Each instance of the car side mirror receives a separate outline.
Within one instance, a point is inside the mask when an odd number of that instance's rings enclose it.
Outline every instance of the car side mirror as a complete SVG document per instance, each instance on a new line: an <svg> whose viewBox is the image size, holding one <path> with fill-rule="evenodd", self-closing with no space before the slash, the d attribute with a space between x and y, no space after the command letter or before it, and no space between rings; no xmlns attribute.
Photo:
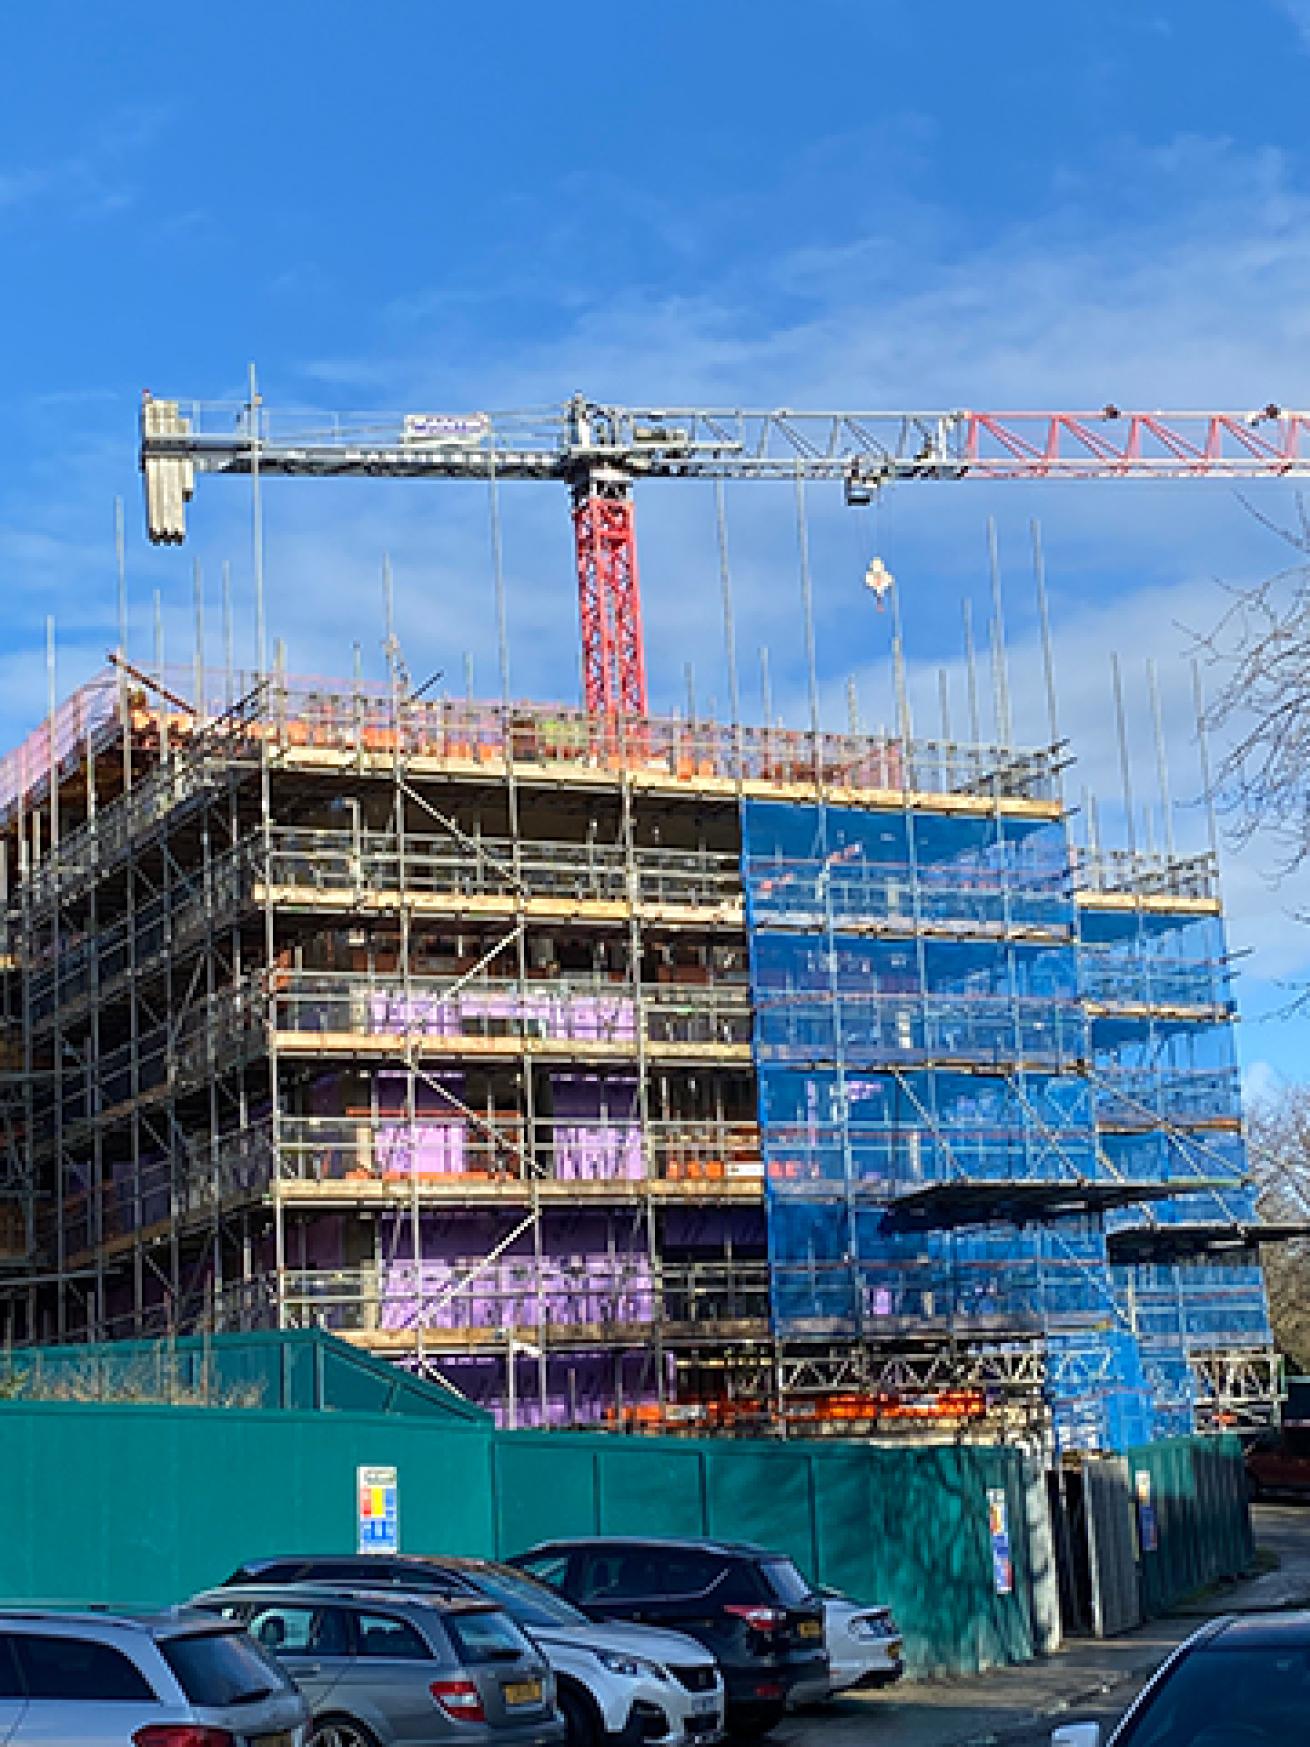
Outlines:
<svg viewBox="0 0 1310 1747"><path fill-rule="evenodd" d="M1081 1722L1063 1725L1054 1730L1051 1736L1051 1747L1101 1747L1101 1728L1097 1722Z"/></svg>

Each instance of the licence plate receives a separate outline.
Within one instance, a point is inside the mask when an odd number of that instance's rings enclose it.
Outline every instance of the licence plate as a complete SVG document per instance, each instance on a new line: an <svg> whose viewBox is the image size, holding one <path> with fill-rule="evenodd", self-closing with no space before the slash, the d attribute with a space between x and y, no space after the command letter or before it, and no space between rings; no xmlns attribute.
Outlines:
<svg viewBox="0 0 1310 1747"><path fill-rule="evenodd" d="M807 1639L816 1639L822 1636L822 1628L819 1622L806 1620L799 1624L799 1637Z"/></svg>
<svg viewBox="0 0 1310 1747"><path fill-rule="evenodd" d="M692 1714L699 1716L713 1715L717 1713L719 1706L719 1701L716 1696L711 1695L694 1698L691 1705Z"/></svg>
<svg viewBox="0 0 1310 1747"><path fill-rule="evenodd" d="M542 1683L537 1680L508 1683L502 1689L507 1706L514 1707L540 1703L542 1698Z"/></svg>

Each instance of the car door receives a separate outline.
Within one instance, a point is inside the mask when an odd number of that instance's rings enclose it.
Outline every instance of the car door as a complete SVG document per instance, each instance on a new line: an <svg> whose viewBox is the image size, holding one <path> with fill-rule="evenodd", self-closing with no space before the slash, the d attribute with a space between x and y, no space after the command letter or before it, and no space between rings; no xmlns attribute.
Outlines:
<svg viewBox="0 0 1310 1747"><path fill-rule="evenodd" d="M670 1547L659 1551L657 1576L658 1590L644 1616L649 1623L681 1631L700 1638L717 1628L722 1612L716 1589L724 1570L724 1561L719 1555L693 1548Z"/></svg>
<svg viewBox="0 0 1310 1747"><path fill-rule="evenodd" d="M258 1602L248 1609L247 1630L278 1661L303 1694L315 1716L325 1711L350 1662L349 1620L344 1608L296 1602Z"/></svg>
<svg viewBox="0 0 1310 1747"><path fill-rule="evenodd" d="M27 1699L17 1739L26 1747L123 1747L144 1724L173 1720L178 1714L164 1706L146 1676L122 1650L94 1638L54 1632L11 1633L11 1644Z"/></svg>
<svg viewBox="0 0 1310 1747"><path fill-rule="evenodd" d="M381 1607L352 1607L350 1611L351 1652L330 1708L355 1717L394 1743L430 1743L441 1730L441 1714L430 1688L440 1673L433 1650L413 1623Z"/></svg>

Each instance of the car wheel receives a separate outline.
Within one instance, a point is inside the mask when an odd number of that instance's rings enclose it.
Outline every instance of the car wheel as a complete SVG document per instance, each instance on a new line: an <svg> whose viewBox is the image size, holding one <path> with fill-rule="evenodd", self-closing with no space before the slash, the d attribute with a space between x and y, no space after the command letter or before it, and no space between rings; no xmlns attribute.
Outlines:
<svg viewBox="0 0 1310 1747"><path fill-rule="evenodd" d="M604 1732L593 1706L580 1692L561 1684L557 1696L557 1706L565 1723L567 1747L601 1747Z"/></svg>
<svg viewBox="0 0 1310 1747"><path fill-rule="evenodd" d="M339 1716L330 1716L312 1721L305 1747L378 1747L375 1738L364 1725L351 1718Z"/></svg>

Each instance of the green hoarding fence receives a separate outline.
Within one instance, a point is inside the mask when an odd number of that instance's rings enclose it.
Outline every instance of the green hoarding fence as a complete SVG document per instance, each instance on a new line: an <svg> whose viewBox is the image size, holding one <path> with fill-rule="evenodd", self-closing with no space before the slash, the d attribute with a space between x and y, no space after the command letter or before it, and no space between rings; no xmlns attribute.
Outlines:
<svg viewBox="0 0 1310 1747"><path fill-rule="evenodd" d="M498 1432L482 1414L449 1408L447 1393L405 1379L394 1396L383 1388L398 1373L336 1367L337 1352L313 1338L233 1349L229 1365L273 1374L284 1407L224 1407L103 1401L0 1400L0 1467L16 1505L0 1543L0 1599L61 1599L150 1606L173 1602L221 1580L242 1560L275 1553L354 1551L357 1537L357 1468L396 1467L401 1550L503 1556L545 1538L603 1533L745 1539L791 1555L810 1578L895 1609L914 1673L963 1673L1030 1657L1052 1646L1055 1582L1043 1476L1015 1450L970 1446L876 1447L870 1445L629 1438L610 1434ZM1150 1533L1140 1557L1145 1607L1156 1614L1193 1589L1250 1564L1250 1527L1237 1440L1183 1439L1130 1452L1130 1472L1149 1476Z"/></svg>
<svg viewBox="0 0 1310 1747"><path fill-rule="evenodd" d="M289 1410L391 1413L456 1420L491 1427L493 1418L447 1387L421 1379L323 1332L321 1330L251 1332L147 1342L128 1341L16 1349L0 1360L0 1393L116 1400L128 1398Z"/></svg>
<svg viewBox="0 0 1310 1747"><path fill-rule="evenodd" d="M747 1540L790 1554L807 1575L869 1601L890 1604L906 1636L907 1655L918 1672L969 1670L1030 1657L1048 1645L1040 1590L1054 1581L1046 1550L1033 1548L1031 1493L1043 1483L1014 1450L939 1446L897 1450L856 1445L754 1445L744 1442L643 1439L638 1443L588 1434L500 1433L493 1441L500 1553L516 1552L543 1538L592 1534L681 1535ZM1012 1570L999 1586L989 1517L989 1493L1003 1493Z"/></svg>
<svg viewBox="0 0 1310 1747"><path fill-rule="evenodd" d="M1143 1609L1148 1617L1165 1614L1186 1597L1250 1568L1254 1555L1247 1487L1240 1442L1233 1434L1220 1437L1188 1437L1165 1440L1126 1452L1137 1517L1139 1564Z"/></svg>
<svg viewBox="0 0 1310 1747"><path fill-rule="evenodd" d="M811 1578L895 1607L915 1670L952 1672L1028 1658L1039 1647L1024 1494L1026 1471L1017 1453L995 1450L896 1451L624 1439L584 1434L498 1433L470 1423L410 1416L15 1400L0 1404L0 1462L18 1509L0 1546L0 1597L9 1600L87 1600L122 1605L156 1605L178 1600L225 1577L238 1562L261 1554L355 1550L357 1467L394 1466L398 1473L400 1543L403 1550L491 1555L518 1550L545 1536L603 1532L746 1538L792 1555ZM989 1490L1005 1494L1013 1572L999 1594L989 1520Z"/></svg>

